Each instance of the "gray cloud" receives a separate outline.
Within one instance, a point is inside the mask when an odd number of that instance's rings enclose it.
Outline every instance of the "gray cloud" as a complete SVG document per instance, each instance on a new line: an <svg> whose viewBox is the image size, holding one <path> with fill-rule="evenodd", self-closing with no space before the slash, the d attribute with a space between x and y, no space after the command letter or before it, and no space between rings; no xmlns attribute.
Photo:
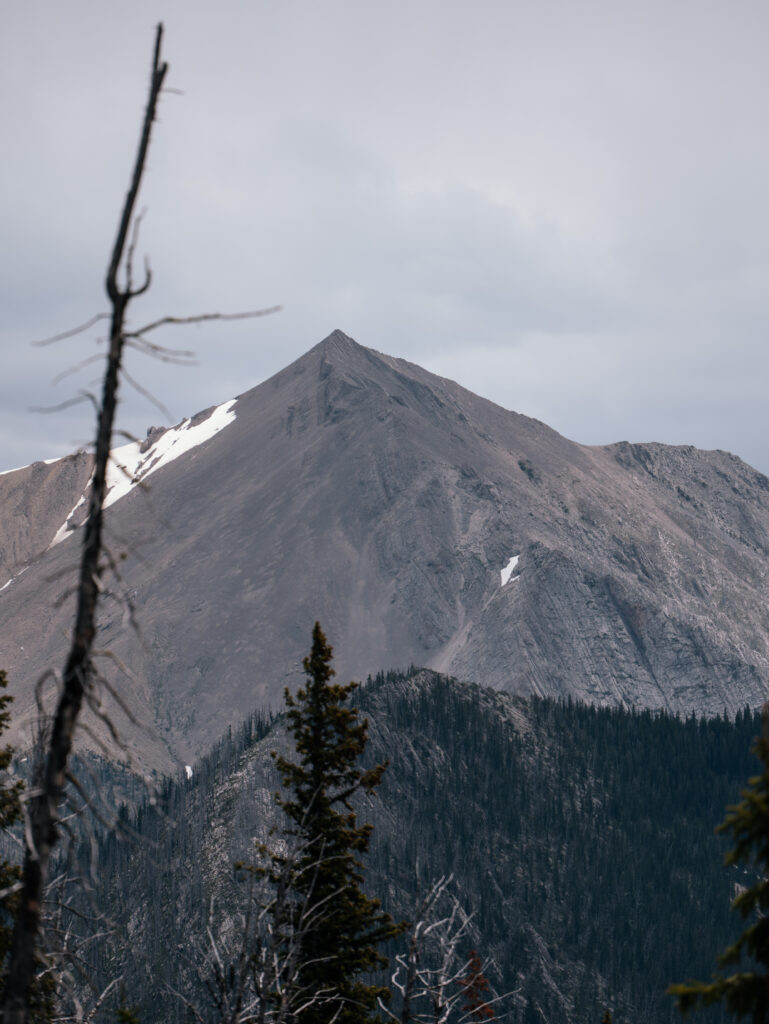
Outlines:
<svg viewBox="0 0 769 1024"><path fill-rule="evenodd" d="M140 0L128 7L43 1L6 10L0 41L0 130L5 141L0 196L0 335L5 367L0 384L0 469L63 453L92 433L90 411L31 417L27 407L59 401L95 378L92 368L52 389L51 377L92 353L97 333L53 348L30 348L26 341L65 329L103 308L102 277L136 144L155 20L164 19L172 85L184 94L164 96L143 195L142 247L150 254L156 283L135 317L284 304L284 313L266 320L167 333L165 341L198 351L201 367L180 371L144 361L129 367L180 418L253 386L339 326L365 344L416 361L586 443L651 439L731 449L769 472L762 383L769 375L767 288L769 141L763 131L769 80L762 50L769 14L763 3L519 3L397 2L378 8L346 1L249 6L229 0L216 7ZM140 433L161 415L144 400L124 393L122 425Z"/></svg>

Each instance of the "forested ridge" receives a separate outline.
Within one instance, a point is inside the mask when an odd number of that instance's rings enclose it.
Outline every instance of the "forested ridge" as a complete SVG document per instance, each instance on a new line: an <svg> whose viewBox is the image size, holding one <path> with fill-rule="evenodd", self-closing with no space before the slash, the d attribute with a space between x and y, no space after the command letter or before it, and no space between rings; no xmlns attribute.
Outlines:
<svg viewBox="0 0 769 1024"><path fill-rule="evenodd" d="M593 1022L610 1006L616 1022L642 1021L657 1024L681 1019L664 990L671 981L711 975L716 955L740 930L730 905L736 884L753 880L722 865L726 844L713 830L757 766L749 746L761 728L759 718L746 710L733 721L722 718L681 720L663 713L622 711L549 700L515 698L424 671L380 675L359 690L354 702L370 720L366 762L391 761L378 794L361 802L360 817L375 826L366 868L366 887L395 918L409 917L417 896L439 875L454 874L454 890L474 917L473 945L497 962L496 988L513 991L514 1021ZM269 751L286 749L284 722L254 715L238 733L226 736L194 769L193 779L167 780L158 799L126 807L122 818L133 839L103 838L94 903L117 924L112 945L103 944L91 970L103 980L119 971L143 1022L187 1021L190 1013L173 989L204 1008L207 994L200 973L206 950L206 924L224 945L236 938L244 888L232 865L251 854L253 838L265 839L275 816L273 797L277 782Z"/></svg>

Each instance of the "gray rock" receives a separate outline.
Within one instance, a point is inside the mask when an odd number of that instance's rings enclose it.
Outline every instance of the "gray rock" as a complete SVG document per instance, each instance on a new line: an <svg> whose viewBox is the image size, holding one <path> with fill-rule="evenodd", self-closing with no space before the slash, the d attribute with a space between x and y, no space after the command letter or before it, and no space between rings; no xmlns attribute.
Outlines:
<svg viewBox="0 0 769 1024"><path fill-rule="evenodd" d="M101 662L134 721L104 700L142 765L160 769L190 762L228 727L258 705L280 705L284 686L299 686L313 622L318 618L336 649L334 662L341 678L360 678L379 669L417 664L511 692L569 695L596 703L714 713L762 704L769 694L768 480L731 454L655 444L577 445L535 420L510 412L406 361L370 351L336 331L302 358L237 400L235 422L159 471L108 510L110 550L120 561L121 583L110 581L100 617ZM72 618L72 602L64 596L74 579L79 531L47 552L46 548L88 484L89 459L81 456L0 476L0 564L8 577L30 564L0 595L0 662L11 678L17 736L30 728L37 677L62 665ZM124 597L136 605L139 635L126 622ZM512 578L502 586L500 571L518 555Z"/></svg>

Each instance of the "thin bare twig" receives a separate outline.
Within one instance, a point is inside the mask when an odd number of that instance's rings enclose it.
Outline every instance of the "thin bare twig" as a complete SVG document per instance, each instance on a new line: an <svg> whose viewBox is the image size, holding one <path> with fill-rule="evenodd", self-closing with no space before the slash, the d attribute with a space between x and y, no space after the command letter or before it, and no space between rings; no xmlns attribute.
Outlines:
<svg viewBox="0 0 769 1024"><path fill-rule="evenodd" d="M157 408L160 413L168 419L172 419L172 415L165 405L130 375L123 366L122 375L124 380L138 393L147 399L153 405Z"/></svg>
<svg viewBox="0 0 769 1024"><path fill-rule="evenodd" d="M190 350L172 349L168 347L155 344L140 336L125 339L125 345L162 362L183 366L192 366L199 365L194 353Z"/></svg>
<svg viewBox="0 0 769 1024"><path fill-rule="evenodd" d="M200 323L210 321L229 321L260 317L277 313L283 308L278 305L259 310L232 314L213 313L184 317L178 317L168 316L152 322L134 332L125 333L125 338L136 338L159 327L167 325L179 325Z"/></svg>
<svg viewBox="0 0 769 1024"><path fill-rule="evenodd" d="M74 366L68 368L55 376L52 381L53 386L57 384L67 377L96 362L100 362L103 358L102 353L95 353Z"/></svg>
<svg viewBox="0 0 769 1024"><path fill-rule="evenodd" d="M131 240L129 244L125 263L126 267L126 273L127 285L126 289L129 294L132 294L132 281L134 253L138 242L141 224L147 210L144 207L134 219Z"/></svg>
<svg viewBox="0 0 769 1024"><path fill-rule="evenodd" d="M90 401L92 405L98 407L95 396L89 392L79 392L77 396L66 400L54 406L39 407L35 406L29 408L29 411L35 413L43 413L47 414L62 411L68 408L86 401Z"/></svg>
<svg viewBox="0 0 769 1024"><path fill-rule="evenodd" d="M82 333L90 328L100 321L110 318L110 313L98 313L83 324L48 338L31 342L31 345L38 347L46 346L75 336Z"/></svg>
<svg viewBox="0 0 769 1024"><path fill-rule="evenodd" d="M23 882L13 934L11 955L4 998L3 1024L23 1024L27 1022L40 932L42 898L46 884L50 857L58 839L59 807L65 787L67 767L77 722L93 671L91 652L96 631L95 616L100 587L103 505L124 340L124 326L127 307L135 293L131 289L121 290L116 280L125 253L127 236L144 170L159 94L169 66L160 60L162 25L157 25L150 86L139 147L106 278L106 290L112 306L109 350L98 417L95 462L82 550L76 617L71 644L62 679L62 686L48 742L45 765L40 784L43 791L29 803L25 817L26 844L23 871Z"/></svg>
<svg viewBox="0 0 769 1024"><path fill-rule="evenodd" d="M117 278L118 270L125 251L126 240L143 174L150 138L152 126L156 116L158 98L168 69L167 63L159 61L163 28L159 23L156 33L152 75L149 98L145 114L139 148L130 187L126 199L106 278L106 291L114 307L119 307L123 315L126 306L132 295L130 289L122 293L118 287ZM120 319L121 334L123 318L121 314Z"/></svg>

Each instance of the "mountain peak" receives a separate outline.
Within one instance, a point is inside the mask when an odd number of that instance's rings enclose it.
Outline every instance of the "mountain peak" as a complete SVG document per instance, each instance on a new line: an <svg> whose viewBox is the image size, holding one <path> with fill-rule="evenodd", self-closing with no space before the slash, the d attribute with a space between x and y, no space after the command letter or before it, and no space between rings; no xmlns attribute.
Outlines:
<svg viewBox="0 0 769 1024"><path fill-rule="evenodd" d="M334 369L355 373L363 373L366 377L373 371L377 373L394 373L411 378L417 378L434 386L448 383L441 378L404 359L386 354L376 349L364 346L338 328L296 361L298 365L310 359L319 359L322 378Z"/></svg>
<svg viewBox="0 0 769 1024"><path fill-rule="evenodd" d="M399 387L396 380L418 379L429 388L448 383L404 359L394 357L360 344L340 329L336 329L271 379L274 386L281 386L291 381L297 382L307 373L327 386L330 380L343 381L356 388L367 387L375 382L380 391Z"/></svg>
<svg viewBox="0 0 769 1024"><path fill-rule="evenodd" d="M340 329L336 329L283 370L279 371L272 379L276 382L303 374L308 371L314 373L319 371L322 378L335 370L345 372L354 371L355 367L359 369L380 354L361 345Z"/></svg>
<svg viewBox="0 0 769 1024"><path fill-rule="evenodd" d="M324 339L320 343L321 346L328 347L336 346L337 348L348 349L351 345L358 348L362 347L355 340L340 329L337 328L333 331Z"/></svg>
<svg viewBox="0 0 769 1024"><path fill-rule="evenodd" d="M339 329L335 329L309 352L315 352L326 358L342 357L347 359L354 353L360 353L366 350L352 338Z"/></svg>
<svg viewBox="0 0 769 1024"><path fill-rule="evenodd" d="M197 750L257 705L274 705L286 686L301 682L300 657L313 622L320 618L338 650L338 675L356 679L393 665L416 664L517 692L573 696L584 701L720 713L762 703L769 691L769 621L763 596L769 539L769 482L728 456L660 446L582 447L528 417L510 412L414 364L363 346L338 329L286 368L219 410L167 431L136 456L152 472L150 506L138 487L108 510L128 557L120 573L140 606L147 644L136 645L116 605L105 604L99 628L142 686L130 693L138 727L128 726L149 765L178 757L188 764ZM17 722L35 714L34 679L61 660L60 639L70 628L70 607L61 603L57 588L71 556L68 544L50 544L87 487L91 465L86 457L0 477L0 602L3 665L17 688Z"/></svg>

